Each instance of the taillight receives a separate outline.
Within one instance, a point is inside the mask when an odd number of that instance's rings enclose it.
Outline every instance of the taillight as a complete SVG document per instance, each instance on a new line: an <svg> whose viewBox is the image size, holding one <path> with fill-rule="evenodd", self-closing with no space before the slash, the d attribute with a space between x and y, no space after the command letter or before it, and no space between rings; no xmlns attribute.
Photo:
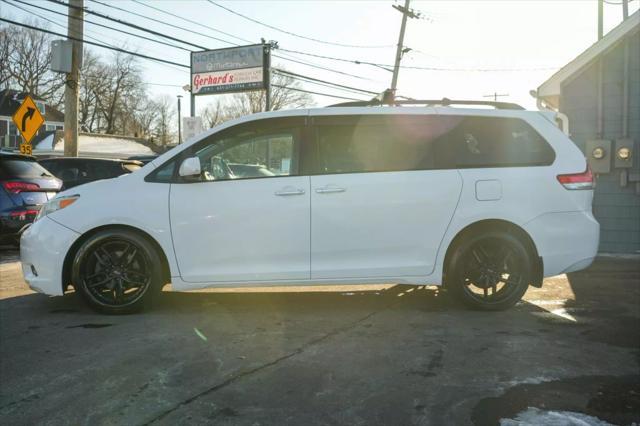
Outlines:
<svg viewBox="0 0 640 426"><path fill-rule="evenodd" d="M566 189L571 190L577 190L594 189L594 179L591 170L587 166L587 170L585 172L573 174L568 174L558 175L557 179Z"/></svg>
<svg viewBox="0 0 640 426"><path fill-rule="evenodd" d="M36 183L20 182L1 182L6 191L16 194L22 192L37 191L41 188Z"/></svg>
<svg viewBox="0 0 640 426"><path fill-rule="evenodd" d="M28 215L29 216L36 216L39 212L39 210L31 209L27 209L29 210L14 211L10 213L10 217L15 218L19 220L26 220Z"/></svg>

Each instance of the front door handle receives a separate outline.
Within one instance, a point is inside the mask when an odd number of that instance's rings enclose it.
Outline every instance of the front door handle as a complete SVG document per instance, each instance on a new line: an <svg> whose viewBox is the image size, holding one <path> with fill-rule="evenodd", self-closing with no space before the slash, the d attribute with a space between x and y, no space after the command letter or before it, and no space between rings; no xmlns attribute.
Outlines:
<svg viewBox="0 0 640 426"><path fill-rule="evenodd" d="M275 192L275 195L279 196L283 196L302 195L306 193L303 189L295 188L285 188L283 189Z"/></svg>
<svg viewBox="0 0 640 426"><path fill-rule="evenodd" d="M346 188L337 187L333 186L329 186L322 188L318 188L314 191L317 193L334 193L345 192Z"/></svg>

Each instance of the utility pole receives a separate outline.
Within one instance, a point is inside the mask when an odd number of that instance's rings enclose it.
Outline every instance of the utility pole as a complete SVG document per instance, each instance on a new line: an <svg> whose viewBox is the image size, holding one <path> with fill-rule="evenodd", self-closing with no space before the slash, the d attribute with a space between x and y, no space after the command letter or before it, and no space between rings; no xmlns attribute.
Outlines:
<svg viewBox="0 0 640 426"><path fill-rule="evenodd" d="M598 40L602 39L603 37L603 10L604 0L598 0Z"/></svg>
<svg viewBox="0 0 640 426"><path fill-rule="evenodd" d="M271 109L271 66L271 49L278 49L278 42L271 40L268 43L263 37L261 40L263 47L263 71L263 78L265 86L265 111L270 111Z"/></svg>
<svg viewBox="0 0 640 426"><path fill-rule="evenodd" d="M624 0L622 1L623 15L623 20L626 20L628 17L628 0Z"/></svg>
<svg viewBox="0 0 640 426"><path fill-rule="evenodd" d="M493 97L494 98L494 102L496 102L498 101L498 97L505 97L510 95L508 94L499 94L496 92L493 93L495 94L483 95L484 98L489 98Z"/></svg>
<svg viewBox="0 0 640 426"><path fill-rule="evenodd" d="M182 95L177 95L178 105L178 143L180 144L182 143L181 124L181 101Z"/></svg>
<svg viewBox="0 0 640 426"><path fill-rule="evenodd" d="M66 75L64 108L65 106L64 139L64 155L71 157L78 157L78 108L79 96L80 70L82 62L83 46L82 42L77 40L83 40L83 16L84 0L69 0L68 13L68 36L77 39L72 41L72 65L71 72Z"/></svg>
<svg viewBox="0 0 640 426"><path fill-rule="evenodd" d="M391 91L395 96L395 93L397 86L398 77L400 64L403 54L411 49L405 49L403 45L407 19L408 17L415 18L419 18L420 14L415 12L409 8L410 0L405 0L404 7L396 5L391 6L403 14L396 54L391 87Z"/></svg>

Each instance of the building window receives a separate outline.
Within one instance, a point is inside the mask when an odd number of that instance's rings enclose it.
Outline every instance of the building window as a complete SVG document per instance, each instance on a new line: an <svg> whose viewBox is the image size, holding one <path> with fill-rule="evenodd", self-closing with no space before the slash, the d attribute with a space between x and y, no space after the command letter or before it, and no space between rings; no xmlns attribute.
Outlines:
<svg viewBox="0 0 640 426"><path fill-rule="evenodd" d="M40 101L37 101L35 102L38 109L44 116L45 113L45 103Z"/></svg>
<svg viewBox="0 0 640 426"><path fill-rule="evenodd" d="M47 124L45 128L46 128L46 131L54 131L56 128L56 126L54 125Z"/></svg>

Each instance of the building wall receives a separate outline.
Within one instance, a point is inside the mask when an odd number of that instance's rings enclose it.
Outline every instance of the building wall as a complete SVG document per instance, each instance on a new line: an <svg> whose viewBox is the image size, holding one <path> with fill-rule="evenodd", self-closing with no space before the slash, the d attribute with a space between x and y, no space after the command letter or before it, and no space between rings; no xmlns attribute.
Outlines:
<svg viewBox="0 0 640 426"><path fill-rule="evenodd" d="M597 175L594 201L594 213L601 225L600 252L629 253L640 252L640 194L636 194L636 183L630 183L624 188L620 186L620 169L613 168L613 158L611 173ZM593 64L573 79L563 85L561 92L560 110L568 115L571 138L584 152L586 140L597 139L597 64ZM603 139L615 140L623 137L622 120L622 104L624 48L622 43L603 55L604 65L604 124ZM640 31L629 37L630 62L629 137L634 140L633 159L633 168L628 172L640 174Z"/></svg>

